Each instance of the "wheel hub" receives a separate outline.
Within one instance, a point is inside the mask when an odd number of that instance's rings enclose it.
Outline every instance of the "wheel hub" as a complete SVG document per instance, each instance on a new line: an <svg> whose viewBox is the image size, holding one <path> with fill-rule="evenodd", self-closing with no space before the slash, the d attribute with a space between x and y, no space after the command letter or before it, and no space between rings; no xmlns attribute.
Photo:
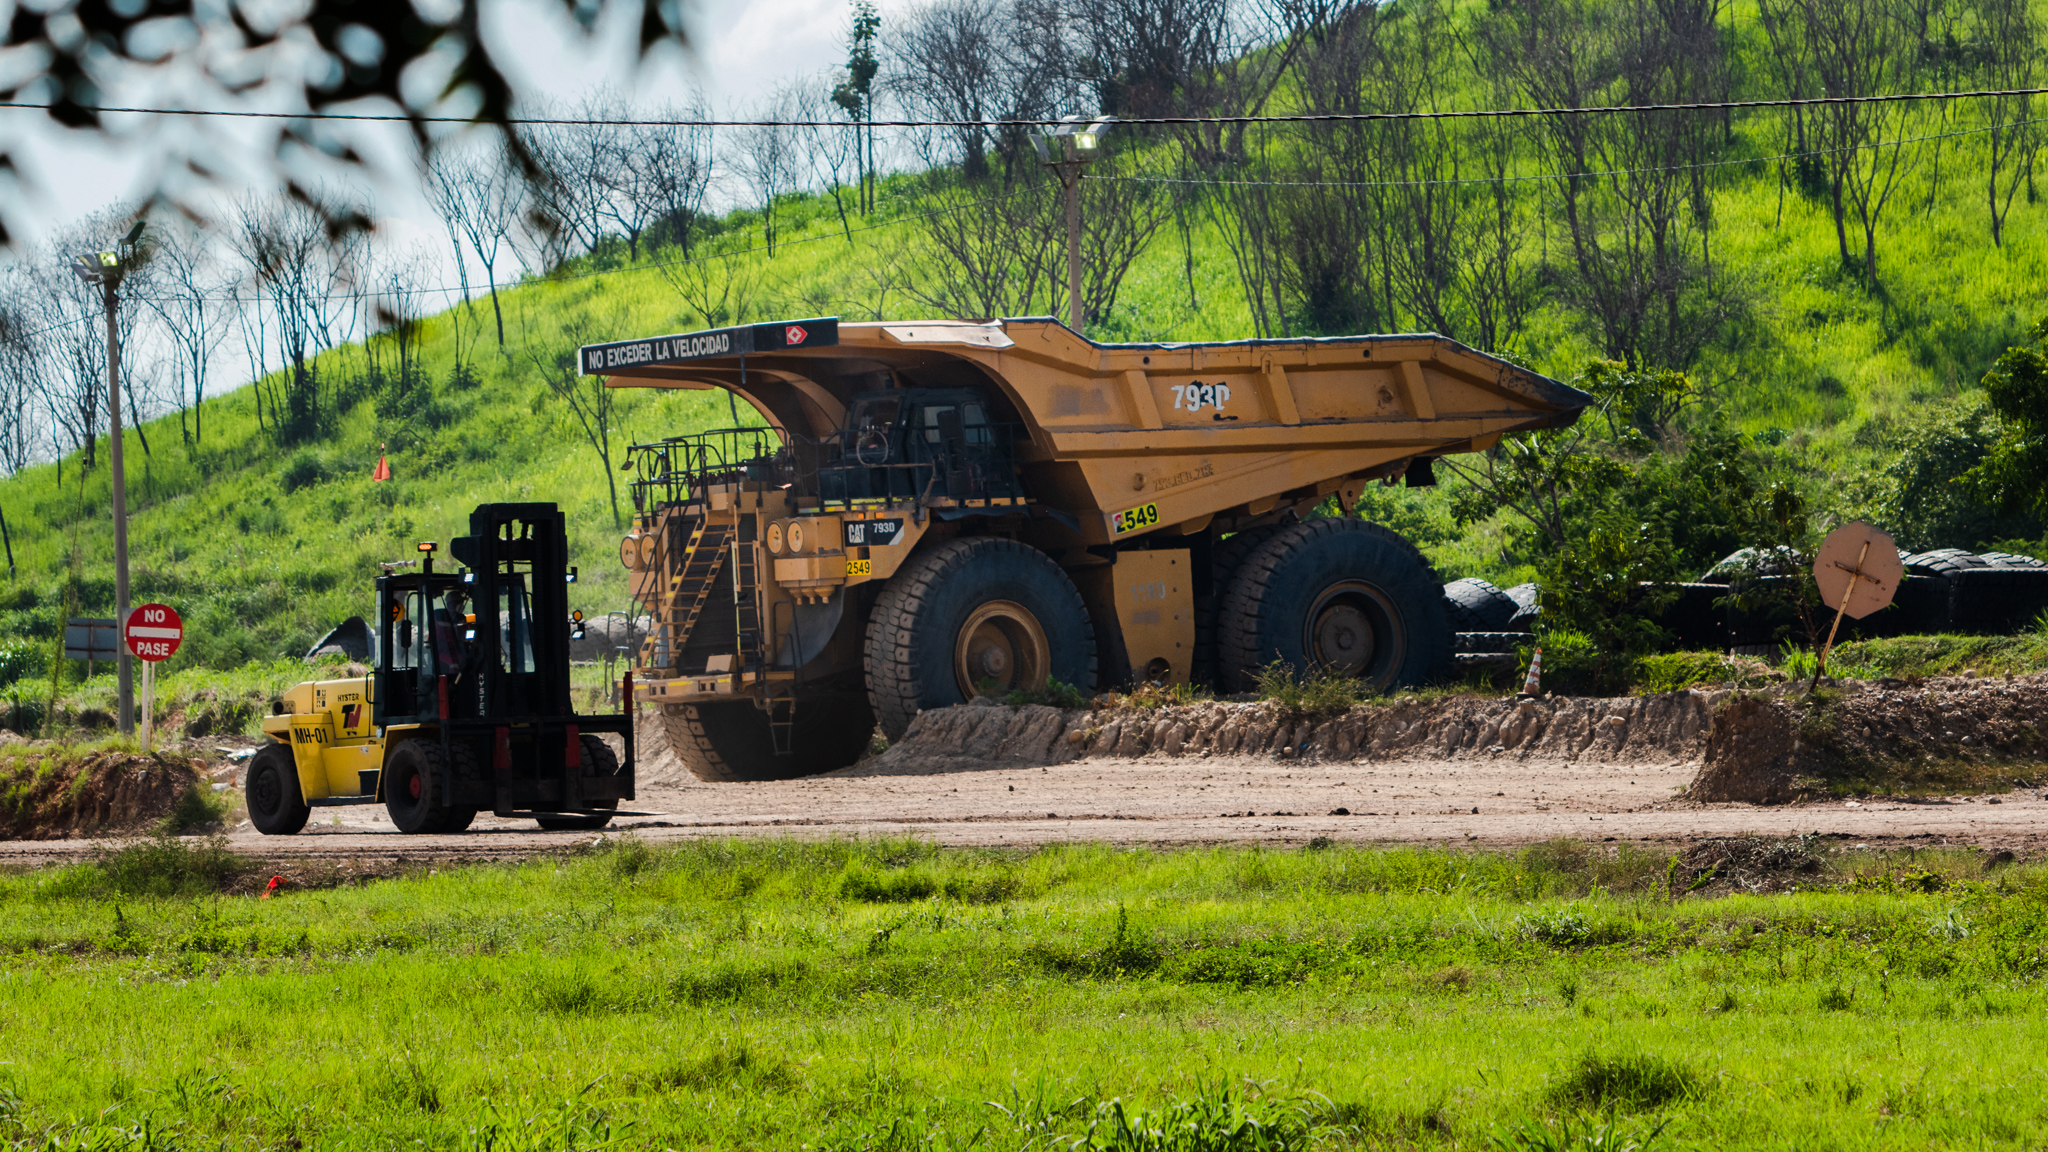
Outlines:
<svg viewBox="0 0 2048 1152"><path fill-rule="evenodd" d="M1370 661L1375 645L1372 627L1361 610L1350 603L1340 603L1324 609L1314 626L1316 655L1320 664L1348 675L1357 675Z"/></svg>
<svg viewBox="0 0 2048 1152"><path fill-rule="evenodd" d="M259 809L267 813L273 811L279 806L281 789L275 773L271 770L258 774L253 791L255 800Z"/></svg>
<svg viewBox="0 0 2048 1152"><path fill-rule="evenodd" d="M419 774L415 773L408 778L405 787L410 798L416 800L420 799L423 793L423 779Z"/></svg>
<svg viewBox="0 0 2048 1152"><path fill-rule="evenodd" d="M1050 665L1050 649L1044 630L1029 609L1011 601L991 601L976 608L962 625L956 638L954 660L957 682L963 698L1040 687L1045 683Z"/></svg>
<svg viewBox="0 0 2048 1152"><path fill-rule="evenodd" d="M1366 582L1352 580L1330 586L1315 598L1306 617L1304 649L1314 667L1336 674L1364 679L1375 687L1385 687L1397 676L1405 656L1406 640L1402 618L1386 592Z"/></svg>

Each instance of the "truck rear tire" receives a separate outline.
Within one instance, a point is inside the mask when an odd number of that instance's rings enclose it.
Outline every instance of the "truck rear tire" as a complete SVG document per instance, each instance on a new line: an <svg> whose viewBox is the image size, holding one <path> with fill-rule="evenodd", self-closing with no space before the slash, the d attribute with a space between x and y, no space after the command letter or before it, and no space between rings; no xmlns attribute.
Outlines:
<svg viewBox="0 0 2048 1152"><path fill-rule="evenodd" d="M580 737L582 766L582 775L615 776L619 770L617 755L596 735L584 734ZM604 828L614 818L610 813L591 815L560 815L536 817L536 823L543 831L594 831ZM617 800L603 800L592 805L598 808L616 808Z"/></svg>
<svg viewBox="0 0 2048 1152"><path fill-rule="evenodd" d="M868 623L865 660L866 683L875 715L889 740L900 739L919 710L965 703L993 680L996 692L1041 688L1053 677L1088 694L1095 687L1096 651L1091 620L1077 587L1047 555L1029 546L1003 538L980 537L954 541L910 560L890 579L876 601Z"/></svg>
<svg viewBox="0 0 2048 1152"><path fill-rule="evenodd" d="M245 773L244 794L251 824L263 835L289 835L301 831L309 819L310 807L303 801L294 757L289 746L271 742L262 747L251 759Z"/></svg>
<svg viewBox="0 0 2048 1152"><path fill-rule="evenodd" d="M1238 572L1252 553L1288 525L1263 525L1235 533L1215 543L1211 551L1211 579L1209 595L1194 598L1195 632L1191 677L1193 684L1209 687L1220 687L1223 678L1219 675L1219 613Z"/></svg>
<svg viewBox="0 0 2048 1152"><path fill-rule="evenodd" d="M477 812L472 808L461 808L447 804L450 774L440 745L435 737L422 737L405 740L390 755L383 773L382 783L387 811L400 832L411 834L438 834L464 829ZM467 757L467 749L457 744L451 749L456 757Z"/></svg>
<svg viewBox="0 0 2048 1152"><path fill-rule="evenodd" d="M875 724L868 700L859 693L841 692L798 697L788 755L776 755L768 714L747 701L700 705L664 704L660 716L672 751L698 779L708 782L739 782L790 779L830 771L853 764L870 745Z"/></svg>
<svg viewBox="0 0 2048 1152"><path fill-rule="evenodd" d="M1221 646L1224 678L1233 691L1255 688L1260 669L1276 661L1305 676L1324 669L1357 677L1376 689L1421 684L1448 676L1452 664L1451 637L1441 583L1420 551L1396 533L1380 525L1349 519L1325 517L1288 528L1260 547L1243 565L1222 607Z"/></svg>

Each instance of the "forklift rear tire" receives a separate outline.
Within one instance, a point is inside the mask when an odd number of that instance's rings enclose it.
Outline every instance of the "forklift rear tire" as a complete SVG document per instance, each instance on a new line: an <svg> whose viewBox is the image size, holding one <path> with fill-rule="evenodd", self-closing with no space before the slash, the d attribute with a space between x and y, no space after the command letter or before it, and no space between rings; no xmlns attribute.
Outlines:
<svg viewBox="0 0 2048 1152"><path fill-rule="evenodd" d="M870 701L888 740L900 740L918 711L966 703L993 680L993 694L1044 688L1051 677L1088 694L1095 690L1097 659L1091 616L1073 582L1045 552L998 536L953 541L909 561L887 582L870 615L866 637L865 670Z"/></svg>
<svg viewBox="0 0 2048 1152"><path fill-rule="evenodd" d="M739 782L790 779L827 772L854 764L871 743L876 721L865 696L856 692L819 693L798 696L788 755L776 755L768 714L747 701L700 705L663 705L661 717L671 749L698 779L708 782Z"/></svg>
<svg viewBox="0 0 2048 1152"><path fill-rule="evenodd" d="M1302 676L1331 673L1359 678L1372 690L1423 684L1447 676L1453 664L1451 634L1440 582L1428 562L1412 544L1384 526L1346 518L1323 518L1292 526L1261 545L1242 565L1221 607L1220 647L1225 683L1233 692L1255 689L1262 668L1277 662Z"/></svg>
<svg viewBox="0 0 2048 1152"><path fill-rule="evenodd" d="M585 734L580 737L583 775L612 776L619 772L617 757L605 743L595 735ZM609 814L596 815L560 815L535 817L538 826L545 831L593 831L604 828L614 818ZM594 801L592 806L599 808L616 808L617 800Z"/></svg>
<svg viewBox="0 0 2048 1152"><path fill-rule="evenodd" d="M289 835L301 831L309 819L311 809L302 799L295 761L290 748L283 744L269 743L251 758L245 774L244 791L251 824L261 833L268 835Z"/></svg>
<svg viewBox="0 0 2048 1152"><path fill-rule="evenodd" d="M451 806L447 802L450 774L437 738L421 737L404 741L392 754L384 770L382 783L387 811L400 832L411 834L437 834L461 830L475 817L476 809ZM469 751L459 744L450 748L457 758L467 757Z"/></svg>

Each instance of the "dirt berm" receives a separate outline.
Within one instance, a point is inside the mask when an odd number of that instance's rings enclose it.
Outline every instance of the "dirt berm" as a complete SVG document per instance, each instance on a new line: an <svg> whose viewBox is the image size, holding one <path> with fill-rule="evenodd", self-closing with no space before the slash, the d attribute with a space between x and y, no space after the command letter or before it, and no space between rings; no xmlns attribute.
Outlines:
<svg viewBox="0 0 2048 1152"><path fill-rule="evenodd" d="M1472 697L1405 699L1324 716L1296 714L1275 703L1204 702L1171 706L1064 711L1046 706L1006 707L990 701L920 713L902 739L881 755L834 775L919 774L1060 763L1086 757L1268 756L1313 759L1439 759L1498 758L1622 761L1698 759L1710 719L1708 697L1695 691L1640 697L1524 700Z"/></svg>
<svg viewBox="0 0 2048 1152"><path fill-rule="evenodd" d="M1778 803L1844 792L1958 790L2030 784L2041 776L2039 718L2048 714L2048 675L2016 679L1843 682L1808 695L1801 684L1750 692L1716 689L1616 698L1406 698L1321 716L1299 714L1274 703L1203 702L1176 706L1063 710L1042 706L1007 707L990 701L920 713L901 740L876 757L830 775L914 775L1057 764L1079 759L1216 756L1362 760L1504 760L1699 764L1688 800Z"/></svg>
<svg viewBox="0 0 2048 1152"><path fill-rule="evenodd" d="M41 756L33 745L16 745L0 768L0 779L5 779L5 802L0 804L0 839L35 840L147 831L174 813L184 795L200 787L203 762L165 753L146 756L127 752L102 751L71 759L56 747Z"/></svg>

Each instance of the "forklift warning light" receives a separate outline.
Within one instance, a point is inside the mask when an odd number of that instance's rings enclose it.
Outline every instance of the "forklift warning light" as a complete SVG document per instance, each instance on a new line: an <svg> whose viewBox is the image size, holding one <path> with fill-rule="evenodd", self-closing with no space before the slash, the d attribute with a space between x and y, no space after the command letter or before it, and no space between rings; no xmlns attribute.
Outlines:
<svg viewBox="0 0 2048 1152"><path fill-rule="evenodd" d="M418 551L422 553L432 553L438 550L438 544L434 542L421 542L416 545Z"/></svg>

